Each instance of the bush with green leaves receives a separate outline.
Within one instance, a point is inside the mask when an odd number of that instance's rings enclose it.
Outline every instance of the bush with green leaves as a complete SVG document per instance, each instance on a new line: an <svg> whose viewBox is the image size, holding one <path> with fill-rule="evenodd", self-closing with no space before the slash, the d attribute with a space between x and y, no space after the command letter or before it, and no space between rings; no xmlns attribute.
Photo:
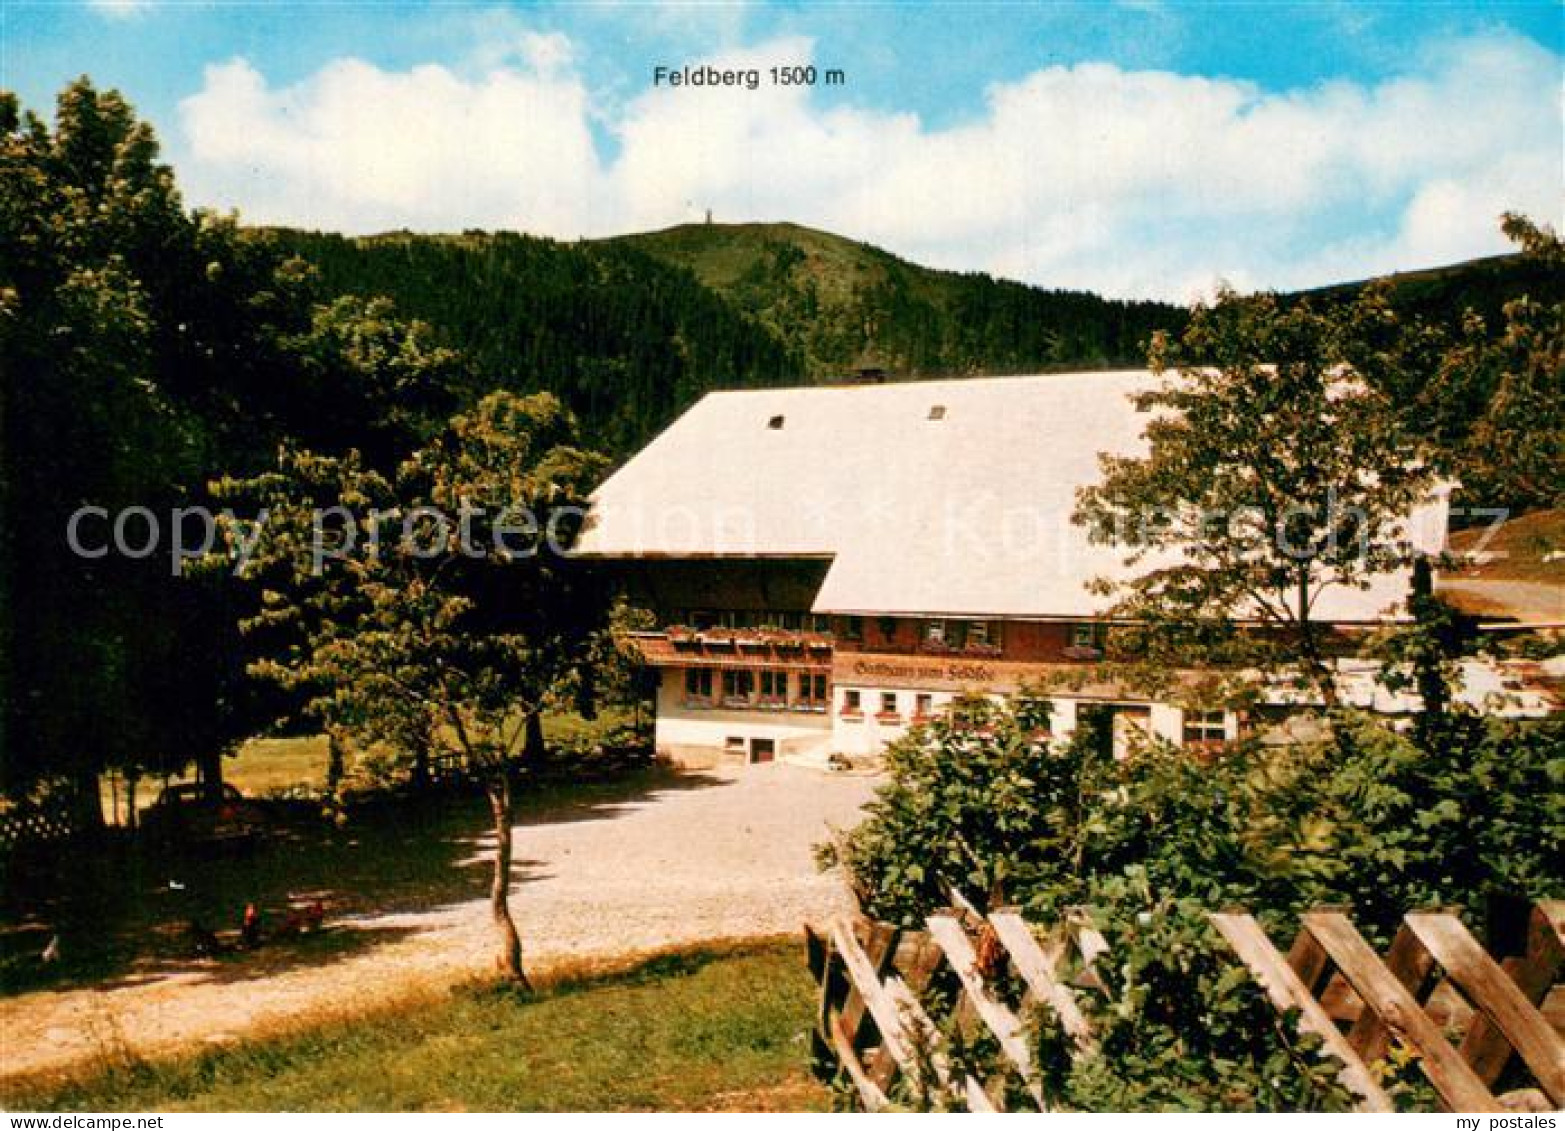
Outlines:
<svg viewBox="0 0 1565 1131"><path fill-rule="evenodd" d="M1081 1110L1341 1111L1351 1108L1354 1098L1337 1079L1338 1062L1322 1055L1320 1038L1299 1032L1293 1014L1279 1015L1245 968L1236 961L1206 917L1202 901L1155 894L1145 870L1132 866L1124 875L1106 878L1094 887L1094 919L1103 925L1113 961L1101 961L1094 967L1105 988L1090 1015L1099 1044L1099 1056L1071 1059L1062 1030L1043 1017L1034 1029L1046 1091L1058 1105Z"/></svg>
<svg viewBox="0 0 1565 1131"><path fill-rule="evenodd" d="M1112 946L1102 994L1086 995L1102 1055L1074 1063L1047 1046L1058 1031L1039 1025L1040 1063L1055 1066L1048 1083L1059 1103L1074 1108L1332 1109L1347 1102L1330 1063L1273 1010L1202 912L1242 905L1279 937L1291 937L1301 912L1320 903L1348 904L1361 931L1383 946L1409 908L1459 905L1480 930L1487 908L1565 892L1557 845L1565 842L1565 719L1510 723L1450 714L1412 738L1360 715L1338 714L1330 741L1290 747L1238 742L1209 762L1157 741L1119 761L1090 725L1066 743L1042 733L1045 705L1033 699L1001 704L975 699L913 733L887 750L888 781L870 807L868 819L823 854L844 865L868 914L909 925L948 903L952 886L979 902L1018 904L1032 922L1052 927L1084 907Z"/></svg>

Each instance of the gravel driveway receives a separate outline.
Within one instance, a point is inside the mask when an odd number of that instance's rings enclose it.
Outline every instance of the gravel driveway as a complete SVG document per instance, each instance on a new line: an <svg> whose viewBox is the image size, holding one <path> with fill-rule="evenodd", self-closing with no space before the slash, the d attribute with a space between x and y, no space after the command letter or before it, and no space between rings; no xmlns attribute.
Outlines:
<svg viewBox="0 0 1565 1131"><path fill-rule="evenodd" d="M606 959L684 943L791 932L848 904L841 878L816 871L811 850L834 827L850 827L876 784L873 778L828 773L781 763L685 777L633 800L569 808L530 819L515 830L516 876L513 899L530 969L538 973L572 960ZM492 970L493 945L486 898L431 909L361 917L338 924L339 929L382 932L389 941L312 966L289 965L271 975L235 977L230 964L211 963L146 979L123 978L99 988L34 992L0 1001L0 1079L169 1051L361 1010L422 993L437 994L461 979Z"/></svg>

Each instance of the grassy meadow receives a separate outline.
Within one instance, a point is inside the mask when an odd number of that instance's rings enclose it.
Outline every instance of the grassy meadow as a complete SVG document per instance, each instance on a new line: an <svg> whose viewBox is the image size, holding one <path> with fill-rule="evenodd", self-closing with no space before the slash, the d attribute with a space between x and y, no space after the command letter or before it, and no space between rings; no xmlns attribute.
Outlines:
<svg viewBox="0 0 1565 1131"><path fill-rule="evenodd" d="M427 1111L498 1110L796 1110L828 1107L830 1095L808 1072L813 989L798 942L782 940L687 950L652 958L619 973L567 977L545 986L533 997L490 985L461 987L448 998L152 1063L106 1063L75 1079L12 1087L0 1096L10 1110L209 1110Z"/></svg>

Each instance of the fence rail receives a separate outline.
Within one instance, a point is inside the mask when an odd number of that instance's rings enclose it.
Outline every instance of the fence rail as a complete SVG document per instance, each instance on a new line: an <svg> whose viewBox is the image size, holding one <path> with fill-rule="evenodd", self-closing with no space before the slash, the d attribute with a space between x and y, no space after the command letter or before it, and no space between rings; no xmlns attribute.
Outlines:
<svg viewBox="0 0 1565 1131"><path fill-rule="evenodd" d="M1409 912L1382 958L1341 910L1323 908L1307 914L1286 953L1278 949L1253 917L1242 911L1209 914L1210 920L1280 1014L1295 1010L1299 1028L1322 1038L1322 1054L1341 1063L1340 1080L1366 1112L1396 1110L1381 1082L1381 1064L1395 1045L1409 1051L1446 1109L1461 1111L1550 1111L1565 1107L1565 901L1543 901L1534 906L1523 952L1495 959L1450 912ZM902 929L859 916L838 918L824 931L805 928L809 963L820 989L815 1045L817 1063L849 1085L861 1106L875 1112L900 1104L992 1111L1019 1105L1048 1110L1027 1027L1042 1005L1076 1059L1097 1055L1088 996L1103 990L1095 969L1111 949L1087 916L1078 913L1053 930L1040 931L1012 909L981 914L955 892L952 909L927 917L923 930ZM991 1036L999 1051L996 1070L983 1080L957 1065L946 1047L947 1034ZM1504 1075L1514 1086L1499 1096L1492 1090Z"/></svg>

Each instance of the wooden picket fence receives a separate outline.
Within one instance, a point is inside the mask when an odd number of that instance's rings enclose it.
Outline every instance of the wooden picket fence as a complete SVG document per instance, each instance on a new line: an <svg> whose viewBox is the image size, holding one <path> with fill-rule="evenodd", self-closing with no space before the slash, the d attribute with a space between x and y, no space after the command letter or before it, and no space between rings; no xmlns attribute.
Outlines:
<svg viewBox="0 0 1565 1131"><path fill-rule="evenodd" d="M858 916L837 918L824 932L805 928L810 965L820 989L815 1055L826 1074L846 1081L865 1110L905 1106L994 1111L1019 1106L1048 1110L1027 1029L1043 1004L1075 1058L1095 1055L1095 1037L1082 996L1103 989L1095 971L1111 948L1085 915L1073 915L1060 927L1041 933L1011 909L981 914L955 892L951 910L927 917L924 930L906 930ZM1341 1062L1340 1078L1366 1112L1395 1110L1374 1069L1396 1042L1410 1052L1446 1108L1457 1111L1547 1111L1565 1107L1565 901L1543 901L1534 907L1524 953L1495 960L1451 913L1409 912L1384 958L1377 955L1343 912L1326 908L1309 913L1286 954L1277 949L1252 916L1240 911L1211 914L1209 918L1280 1012L1296 1010L1299 1028L1320 1035L1323 1054ZM1002 1069L979 1079L948 1046L952 1036L992 1036ZM1492 1089L1510 1067L1512 1088L1498 1097Z"/></svg>

